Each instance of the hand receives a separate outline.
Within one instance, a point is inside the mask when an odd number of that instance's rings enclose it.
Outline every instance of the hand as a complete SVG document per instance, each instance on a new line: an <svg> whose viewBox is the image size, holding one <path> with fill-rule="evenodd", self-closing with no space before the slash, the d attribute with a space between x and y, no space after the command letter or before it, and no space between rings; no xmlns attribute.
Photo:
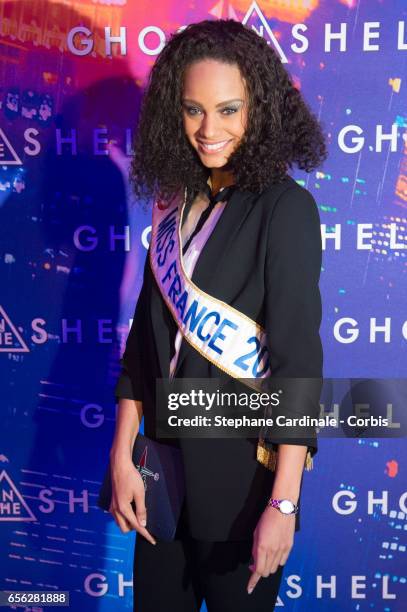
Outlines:
<svg viewBox="0 0 407 612"><path fill-rule="evenodd" d="M112 498L109 511L113 516L116 523L124 534L132 529L143 535L152 545L157 543L145 527L147 522L147 513L145 505L145 490L143 481L141 476L131 460L129 459L111 463L112 493ZM134 500L136 507L136 514L134 513L131 503Z"/></svg>
<svg viewBox="0 0 407 612"><path fill-rule="evenodd" d="M267 577L272 573L276 572L280 564L285 565L294 541L295 525L295 514L285 515L281 513L278 509L268 506L264 511L261 516L254 532L253 539L252 555L254 560L253 564L248 567L252 572L247 587L248 594L252 592L261 577Z"/></svg>

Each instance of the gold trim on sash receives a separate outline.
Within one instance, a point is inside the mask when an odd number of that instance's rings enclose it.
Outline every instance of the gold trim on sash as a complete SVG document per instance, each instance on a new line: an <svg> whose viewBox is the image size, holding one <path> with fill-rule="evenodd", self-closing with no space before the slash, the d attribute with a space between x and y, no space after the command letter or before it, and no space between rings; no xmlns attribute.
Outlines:
<svg viewBox="0 0 407 612"><path fill-rule="evenodd" d="M263 466L272 471L276 470L278 455L278 451L266 447L263 441L259 441L257 445L257 461L263 465ZM313 460L312 456L311 451L307 450L305 461L304 469L309 471L313 469Z"/></svg>

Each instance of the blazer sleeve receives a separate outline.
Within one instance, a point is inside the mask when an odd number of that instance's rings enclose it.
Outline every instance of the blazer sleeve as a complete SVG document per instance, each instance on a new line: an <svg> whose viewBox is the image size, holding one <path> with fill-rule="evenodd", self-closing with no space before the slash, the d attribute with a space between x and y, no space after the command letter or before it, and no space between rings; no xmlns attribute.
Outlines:
<svg viewBox="0 0 407 612"><path fill-rule="evenodd" d="M148 272L149 260L149 253L147 253L144 266L143 279L142 287L137 301L130 331L127 339L124 353L120 361L122 367L120 375L115 388L115 396L117 399L124 398L132 399L138 401L143 401L143 331L144 327L143 322L146 310L147 285L146 278Z"/></svg>
<svg viewBox="0 0 407 612"><path fill-rule="evenodd" d="M285 396L289 399L282 404L273 414L282 414L287 417L296 417L307 415L315 418L319 416L319 396L322 386L323 351L319 332L322 315L322 309L319 282L322 259L322 247L319 212L314 197L304 188L298 185L285 191L275 204L269 226L265 271L265 324L271 365L271 384L273 377L291 378L286 381L290 392ZM293 433L296 437L283 438L283 429L273 426L268 431L268 438L274 447L280 443L306 445L312 456L318 451L315 428L296 428ZM297 377L302 379L301 383L294 389Z"/></svg>

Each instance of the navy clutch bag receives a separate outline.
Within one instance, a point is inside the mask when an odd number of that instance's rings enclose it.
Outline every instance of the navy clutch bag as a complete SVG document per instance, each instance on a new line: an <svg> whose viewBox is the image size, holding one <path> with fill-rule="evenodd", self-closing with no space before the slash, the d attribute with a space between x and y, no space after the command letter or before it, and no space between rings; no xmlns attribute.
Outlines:
<svg viewBox="0 0 407 612"><path fill-rule="evenodd" d="M145 490L145 500L147 512L147 522L146 529L158 539L169 541L173 540L185 495L185 488L182 456L179 448L158 442L138 433L134 444L132 458L134 464L143 479ZM110 506L112 492L110 468L109 462L99 494L97 505L102 509L108 511ZM135 501L131 504L135 512Z"/></svg>

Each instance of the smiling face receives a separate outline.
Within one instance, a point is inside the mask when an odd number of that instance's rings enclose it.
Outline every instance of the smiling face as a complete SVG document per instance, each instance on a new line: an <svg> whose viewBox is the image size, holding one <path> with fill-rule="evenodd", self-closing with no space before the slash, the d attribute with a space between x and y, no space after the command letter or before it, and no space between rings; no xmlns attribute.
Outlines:
<svg viewBox="0 0 407 612"><path fill-rule="evenodd" d="M187 67L184 77L184 84L182 100L183 123L187 138L198 154L203 164L209 168L220 168L226 164L230 155L238 147L246 128L248 99L245 85L237 64L230 65L213 59L206 59L195 62Z"/></svg>

